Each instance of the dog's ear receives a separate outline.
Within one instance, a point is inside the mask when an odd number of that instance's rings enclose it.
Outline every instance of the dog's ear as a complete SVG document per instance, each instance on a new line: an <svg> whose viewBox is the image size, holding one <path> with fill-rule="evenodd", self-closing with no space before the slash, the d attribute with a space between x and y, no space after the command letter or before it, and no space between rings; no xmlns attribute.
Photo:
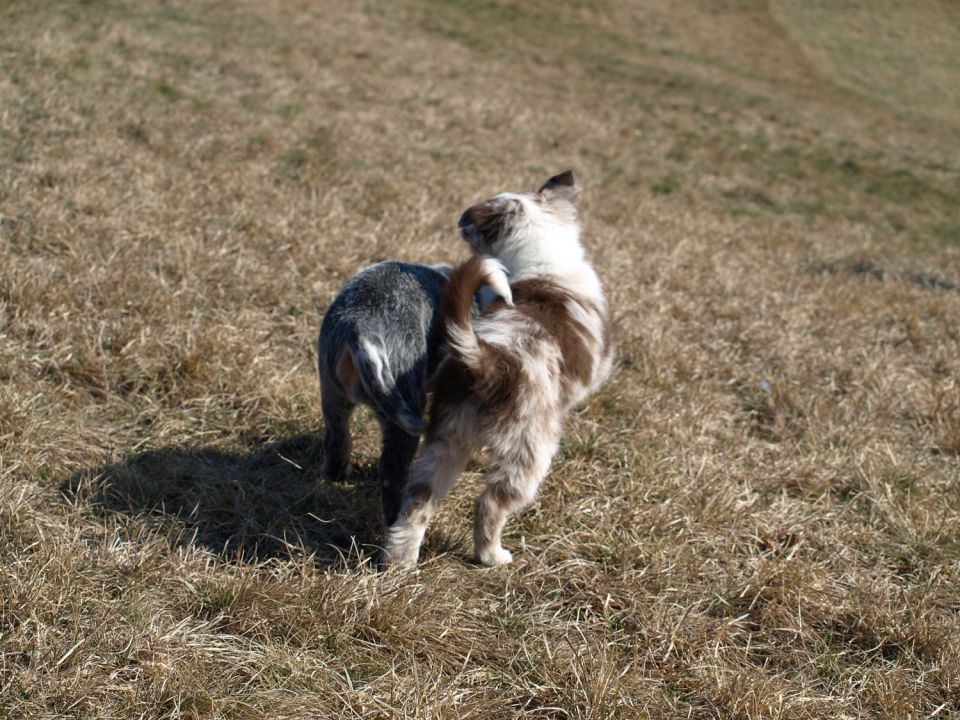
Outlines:
<svg viewBox="0 0 960 720"><path fill-rule="evenodd" d="M580 187L576 181L572 170L568 170L552 177L540 188L539 193L549 199L558 198L566 200L572 204L576 204L580 191Z"/></svg>

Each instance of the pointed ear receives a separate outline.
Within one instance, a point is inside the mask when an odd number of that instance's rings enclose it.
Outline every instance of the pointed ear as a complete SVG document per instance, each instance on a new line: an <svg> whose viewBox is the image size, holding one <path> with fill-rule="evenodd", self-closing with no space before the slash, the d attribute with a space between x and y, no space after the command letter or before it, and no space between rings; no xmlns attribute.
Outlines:
<svg viewBox="0 0 960 720"><path fill-rule="evenodd" d="M572 170L568 170L552 177L540 188L539 193L549 198L559 198L564 199L574 205L577 201L580 191L580 187L576 181Z"/></svg>

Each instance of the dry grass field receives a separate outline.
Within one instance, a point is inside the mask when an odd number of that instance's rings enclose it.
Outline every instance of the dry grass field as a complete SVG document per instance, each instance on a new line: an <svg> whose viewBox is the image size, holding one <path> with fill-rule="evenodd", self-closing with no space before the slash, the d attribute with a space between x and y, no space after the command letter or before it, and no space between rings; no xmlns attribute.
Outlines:
<svg viewBox="0 0 960 720"><path fill-rule="evenodd" d="M844 3L810 0L370 0L0 0L0 718L947 718L960 716L960 9L955 1ZM572 417L539 502L506 529L514 565L489 571L471 563L470 512L481 480L476 467L461 480L429 531L418 571L377 573L370 565L382 533L376 477L379 431L366 411L356 417L355 473L342 485L320 481L322 423L312 347L325 307L359 267L387 258L456 262L467 253L454 228L462 208L497 191L528 187L569 166L582 179L584 239L616 310L619 359L610 384Z"/></svg>

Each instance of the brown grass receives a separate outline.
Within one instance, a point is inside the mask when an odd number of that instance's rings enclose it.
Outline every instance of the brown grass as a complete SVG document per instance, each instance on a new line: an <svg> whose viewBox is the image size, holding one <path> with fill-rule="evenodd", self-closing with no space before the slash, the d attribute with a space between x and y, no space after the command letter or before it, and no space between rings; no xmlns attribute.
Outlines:
<svg viewBox="0 0 960 720"><path fill-rule="evenodd" d="M407 0L392 3L48 0L0 3L0 717L155 717L944 718L960 713L960 118L960 16L946 3L924 0L887 22L800 1L594 2ZM614 380L572 420L538 506L507 526L513 566L487 571L470 564L469 513L479 478L469 473L430 529L418 573L377 575L368 563L380 533L375 475L378 435L368 414L357 418L357 474L343 486L318 481L320 413L311 347L325 307L349 274L383 257L452 262L466 254L453 229L460 210L496 190L529 186L567 166L583 179L585 239L617 310L620 357Z"/></svg>

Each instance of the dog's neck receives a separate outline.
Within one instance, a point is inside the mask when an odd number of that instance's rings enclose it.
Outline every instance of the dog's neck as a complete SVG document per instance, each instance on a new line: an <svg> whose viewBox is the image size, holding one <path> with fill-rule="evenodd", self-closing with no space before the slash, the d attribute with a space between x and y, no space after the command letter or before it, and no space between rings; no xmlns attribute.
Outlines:
<svg viewBox="0 0 960 720"><path fill-rule="evenodd" d="M574 224L551 224L545 227L541 222L536 227L525 228L526 234L521 238L517 238L497 253L497 258L507 270L511 284L534 276L555 278L557 282L588 297L596 299L602 298L602 287L593 269L586 259L579 237L579 228Z"/></svg>
<svg viewBox="0 0 960 720"><path fill-rule="evenodd" d="M507 245L497 251L497 258L504 265L513 281L532 275L566 275L578 272L585 264L584 252L579 239L579 228L574 224L555 222L541 222L529 223L517 229L515 235Z"/></svg>

